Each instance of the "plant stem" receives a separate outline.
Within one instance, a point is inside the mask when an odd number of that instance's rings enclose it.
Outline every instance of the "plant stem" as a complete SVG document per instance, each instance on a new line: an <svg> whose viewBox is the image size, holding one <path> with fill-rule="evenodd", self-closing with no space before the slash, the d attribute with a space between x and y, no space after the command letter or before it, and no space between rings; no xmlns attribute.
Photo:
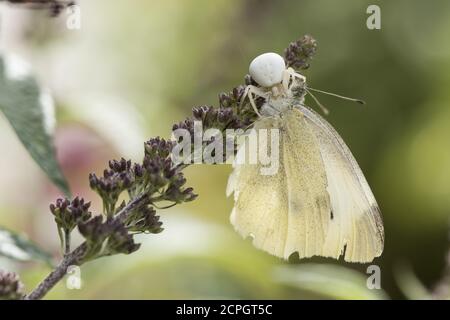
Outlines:
<svg viewBox="0 0 450 320"><path fill-rule="evenodd" d="M85 252L87 249L87 244L84 242L70 254L66 255L57 267L28 295L23 299L28 300L37 300L43 298L65 275L68 267L72 265L78 265Z"/></svg>
<svg viewBox="0 0 450 320"><path fill-rule="evenodd" d="M70 231L68 230L64 230L64 256L68 255L70 253L71 241Z"/></svg>
<svg viewBox="0 0 450 320"><path fill-rule="evenodd" d="M115 218L114 219L114 220L118 220L122 222L124 222L131 212L138 207L144 203L148 199L147 194L144 193L139 195L132 200L121 210L117 213Z"/></svg>
<svg viewBox="0 0 450 320"><path fill-rule="evenodd" d="M72 265L76 265L80 266L82 263L82 259L88 248L87 242L84 242L70 253L66 253L58 266L28 295L24 297L25 300L38 300L43 298L65 275L68 267ZM118 212L116 216L110 223L118 220L122 222L125 221L132 211L147 201L149 200L146 194L140 194L129 202L122 210ZM67 250L67 241L65 246Z"/></svg>

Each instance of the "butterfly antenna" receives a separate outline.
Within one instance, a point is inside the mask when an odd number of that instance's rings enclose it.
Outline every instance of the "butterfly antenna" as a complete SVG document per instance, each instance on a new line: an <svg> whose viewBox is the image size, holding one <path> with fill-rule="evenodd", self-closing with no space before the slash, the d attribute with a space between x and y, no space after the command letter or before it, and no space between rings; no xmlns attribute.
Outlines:
<svg viewBox="0 0 450 320"><path fill-rule="evenodd" d="M319 102L319 100L308 90L311 88L305 88L306 92L311 96L316 103L321 109L324 114L327 115L329 114L329 110Z"/></svg>
<svg viewBox="0 0 450 320"><path fill-rule="evenodd" d="M313 91L325 94L339 98L345 100L356 102L360 104L366 104L365 101L361 100L362 99L357 99L344 96L328 92L317 89L314 89L310 87L308 87L308 89Z"/></svg>

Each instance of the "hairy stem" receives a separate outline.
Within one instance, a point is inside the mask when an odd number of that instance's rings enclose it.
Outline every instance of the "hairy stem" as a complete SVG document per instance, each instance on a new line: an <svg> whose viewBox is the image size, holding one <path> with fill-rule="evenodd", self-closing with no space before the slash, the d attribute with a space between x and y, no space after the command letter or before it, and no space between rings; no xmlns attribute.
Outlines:
<svg viewBox="0 0 450 320"><path fill-rule="evenodd" d="M71 253L65 256L58 266L28 295L23 299L28 300L37 300L42 298L62 279L65 275L69 266L74 265L78 265L85 252L87 248L86 243L83 243Z"/></svg>
<svg viewBox="0 0 450 320"><path fill-rule="evenodd" d="M71 252L65 255L57 267L28 295L23 299L28 300L38 300L43 298L65 275L69 266L74 265L80 266L82 263L82 259L88 247L86 242L84 242ZM109 223L112 223L117 220L122 222L125 221L132 211L149 200L146 194L141 194L129 202L122 210L118 212L115 218Z"/></svg>

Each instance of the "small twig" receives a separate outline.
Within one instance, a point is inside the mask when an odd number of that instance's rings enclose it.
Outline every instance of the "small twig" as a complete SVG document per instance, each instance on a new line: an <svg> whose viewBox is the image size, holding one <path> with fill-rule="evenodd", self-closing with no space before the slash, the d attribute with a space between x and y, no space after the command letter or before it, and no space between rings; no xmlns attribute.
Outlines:
<svg viewBox="0 0 450 320"><path fill-rule="evenodd" d="M130 213L135 209L143 204L147 199L148 198L146 194L145 193L138 196L128 203L123 209L119 211L114 219L115 220L119 220L117 221L123 222L127 219Z"/></svg>
<svg viewBox="0 0 450 320"><path fill-rule="evenodd" d="M24 298L26 300L37 300L43 298L65 275L69 266L74 265L80 266L82 263L82 259L84 256L88 247L86 242L84 242L70 253L65 255L61 262L33 291ZM147 195L142 194L132 200L118 213L116 217L108 223L113 224L117 220L122 222L126 220L133 210L140 206L147 201Z"/></svg>
<svg viewBox="0 0 450 320"><path fill-rule="evenodd" d="M65 230L64 233L64 255L68 255L70 253L71 243L71 239L70 232L67 230Z"/></svg>
<svg viewBox="0 0 450 320"><path fill-rule="evenodd" d="M86 242L84 242L70 254L66 255L58 266L28 295L23 298L26 300L37 300L42 298L62 279L65 275L69 266L74 265L78 265L80 260L83 256L87 248Z"/></svg>

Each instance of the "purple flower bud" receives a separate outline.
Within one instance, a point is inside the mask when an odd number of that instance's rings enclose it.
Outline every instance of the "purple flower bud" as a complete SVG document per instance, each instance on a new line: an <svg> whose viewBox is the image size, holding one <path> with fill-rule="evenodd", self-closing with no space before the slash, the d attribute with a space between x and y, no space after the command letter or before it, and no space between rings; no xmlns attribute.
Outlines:
<svg viewBox="0 0 450 320"><path fill-rule="evenodd" d="M17 274L12 272L8 272L0 269L0 300L17 300L21 299L24 295L23 290L23 285L20 280Z"/></svg>

